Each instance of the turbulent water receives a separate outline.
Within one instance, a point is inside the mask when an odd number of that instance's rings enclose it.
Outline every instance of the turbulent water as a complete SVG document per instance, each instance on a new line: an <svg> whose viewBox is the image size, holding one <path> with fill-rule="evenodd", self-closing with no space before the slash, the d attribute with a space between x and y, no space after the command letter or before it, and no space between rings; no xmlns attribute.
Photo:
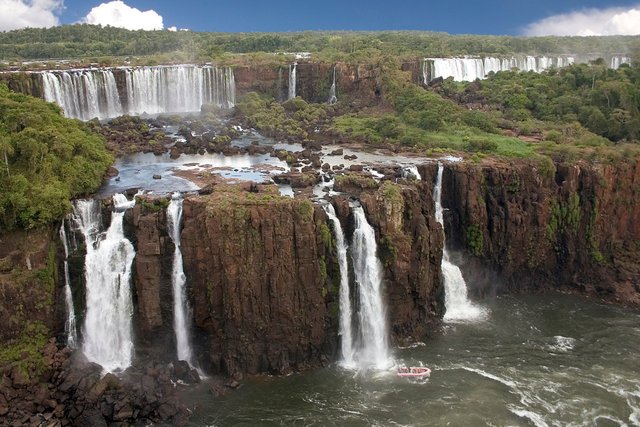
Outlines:
<svg viewBox="0 0 640 427"><path fill-rule="evenodd" d="M179 193L175 193L167 209L168 228L169 234L175 246L173 259L172 278L172 286L174 302L173 306L174 310L174 328L176 340L176 349L178 360L184 360L194 367L193 352L191 346L189 332L189 308L186 293L186 279L183 268L183 262L180 244L180 239L181 235L180 226L182 215L182 207L183 201Z"/></svg>
<svg viewBox="0 0 640 427"><path fill-rule="evenodd" d="M354 273L358 292L358 313L360 340L354 354L354 359L360 369L374 368L383 370L392 364L388 346L388 336L386 312L382 295L382 267L377 257L377 246L373 229L367 220L362 206L355 206L352 210L354 221L354 229L351 247Z"/></svg>
<svg viewBox="0 0 640 427"><path fill-rule="evenodd" d="M195 409L191 425L223 425L414 426L613 426L636 425L640 424L640 372L636 361L640 350L640 314L563 295L507 297L484 303L491 309L492 316L482 322L448 325L435 332L425 344L393 351L396 360L409 366L423 364L433 369L429 380L417 382L399 378L392 371L356 375L337 366L282 378L265 377L248 380L244 386L220 399L212 400L207 389L193 390L186 398Z"/></svg>
<svg viewBox="0 0 640 427"><path fill-rule="evenodd" d="M89 70L49 71L42 72L44 98L48 101L57 103L68 117L88 120L96 117L100 119L111 118L125 114L135 115L200 111L201 105L210 103L225 108L232 108L235 104L235 83L232 69L206 66L179 65L171 66ZM118 87L116 76L120 76L125 82Z"/></svg>
<svg viewBox="0 0 640 427"><path fill-rule="evenodd" d="M336 248L338 259L341 278L339 296L340 320L339 331L341 339L341 351L342 357L341 364L346 367L351 368L355 367L353 349L352 314L350 295L349 278L347 252L348 248L346 244L344 235L340 221L337 217L333 205L327 203L325 210L333 226L336 243Z"/></svg>
<svg viewBox="0 0 640 427"><path fill-rule="evenodd" d="M78 342L75 311L70 283L68 260L69 254L69 244L65 227L65 221L63 221L59 231L61 241L63 245L65 255L63 264L64 272L65 285L64 289L65 305L67 316L65 323L65 334L67 337L67 346L71 348L76 348Z"/></svg>
<svg viewBox="0 0 640 427"><path fill-rule="evenodd" d="M132 319L133 307L130 283L132 262L135 256L134 246L124 237L123 226L124 211L132 207L135 202L128 201L124 195L118 194L113 197L115 210L112 214L111 224L106 232L101 232L100 203L95 200L80 200L75 203L74 214L77 226L85 238L87 252L85 259L86 303L82 350L89 360L101 364L105 371L111 372L125 369L130 366L133 354Z"/></svg>
<svg viewBox="0 0 640 427"><path fill-rule="evenodd" d="M460 268L451 261L450 255L446 247L446 237L445 239L441 267L444 279L445 293L445 303L446 311L444 317L445 322L458 322L471 321L486 316L486 311L469 301L467 293L467 286L462 275ZM437 176L437 181L434 190L435 213L437 222L442 224L444 233L443 210L441 202L442 192L442 185L443 165L439 162Z"/></svg>
<svg viewBox="0 0 640 427"><path fill-rule="evenodd" d="M296 97L297 71L297 63L295 63L290 66L289 74L288 89L288 99L292 99Z"/></svg>
<svg viewBox="0 0 640 427"><path fill-rule="evenodd" d="M524 56L520 57L497 58L493 57L476 58L470 57L438 58L426 58L423 62L423 80L425 84L436 78L447 78L452 77L456 81L473 81L477 79L484 79L490 72L506 71L516 68L521 71L531 71L539 73L553 67L558 68L565 67L577 62L575 57L569 56L545 57ZM609 59L609 68L617 69L622 63L630 63L630 58L622 56L614 56Z"/></svg>

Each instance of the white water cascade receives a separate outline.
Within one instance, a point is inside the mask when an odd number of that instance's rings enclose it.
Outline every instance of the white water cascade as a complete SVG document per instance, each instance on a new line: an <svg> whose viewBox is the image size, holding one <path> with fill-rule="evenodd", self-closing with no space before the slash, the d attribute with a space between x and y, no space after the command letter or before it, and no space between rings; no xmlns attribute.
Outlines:
<svg viewBox="0 0 640 427"><path fill-rule="evenodd" d="M327 204L324 208L334 228L336 243L336 247L341 278L340 281L339 304L340 312L339 333L341 337L341 346L342 358L341 365L347 368L351 368L355 367L353 345L352 320L352 314L350 297L349 276L347 254L347 248L344 235L340 221L337 217L334 208L331 204Z"/></svg>
<svg viewBox="0 0 640 427"><path fill-rule="evenodd" d="M405 179L413 179L419 181L422 179L416 165L408 165L402 167L402 177Z"/></svg>
<svg viewBox="0 0 640 427"><path fill-rule="evenodd" d="M172 286L174 302L173 306L174 310L174 328L176 340L176 348L178 360L184 360L194 367L193 352L190 344L189 327L190 310L187 301L186 290L186 279L183 268L183 260L181 250L181 234L180 225L182 216L183 200L179 193L175 193L167 209L167 214L169 233L175 247L173 260L172 281Z"/></svg>
<svg viewBox="0 0 640 427"><path fill-rule="evenodd" d="M67 315L65 323L65 333L67 337L67 346L70 348L76 348L78 340L77 333L75 312L72 293L70 285L70 281L68 261L69 253L69 244L65 228L64 220L60 228L59 234L63 245L65 257L64 260L64 270L65 286L64 290L65 298L65 304Z"/></svg>
<svg viewBox="0 0 640 427"><path fill-rule="evenodd" d="M426 85L429 81L440 77L445 79L451 77L456 81L473 81L477 79L484 79L491 72L507 71L516 68L523 72L531 71L539 73L553 67L559 68L567 66L574 63L575 59L569 56L545 57L526 56L522 57L499 58L491 57L480 58L466 57L442 58L425 58L423 65L423 81Z"/></svg>
<svg viewBox="0 0 640 427"><path fill-rule="evenodd" d="M331 106L332 105L337 103L336 88L336 68L334 65L333 71L332 84L330 88L330 90L328 102Z"/></svg>
<svg viewBox="0 0 640 427"><path fill-rule="evenodd" d="M531 71L539 73L552 68L563 68L575 63L585 63L598 58L594 57L579 58L572 56L514 56L505 58L489 57L483 57L425 58L422 64L423 83L427 84L432 80L438 78L447 78L451 77L456 81L473 81L477 79L484 79L491 72L506 71L516 69L526 72ZM617 69L623 64L628 64L632 61L627 56L615 55L606 60L610 68Z"/></svg>
<svg viewBox="0 0 640 427"><path fill-rule="evenodd" d="M460 268L450 261L450 256L445 244L443 248L443 254L441 267L444 278L445 292L445 303L446 311L444 317L444 321L453 323L480 320L487 315L486 311L470 302L467 295L467 286L462 275ZM439 162L437 176L437 181L434 189L435 211L436 221L441 224L444 232L443 209L441 205L443 165ZM446 235L444 240L446 244Z"/></svg>
<svg viewBox="0 0 640 427"><path fill-rule="evenodd" d="M101 232L100 203L95 200L80 200L75 203L74 216L77 226L84 236L86 244L85 272L86 288L86 312L83 333L83 351L89 360L102 365L103 369L110 372L126 369L130 365L133 356L132 323L133 308L130 284L132 262L135 256L134 247L124 235L123 222L125 211L134 205L136 201L129 201L123 194L117 194L112 197L115 210L112 214L111 224L106 232Z"/></svg>
<svg viewBox="0 0 640 427"><path fill-rule="evenodd" d="M290 66L289 78L288 87L288 100L292 99L296 97L296 87L297 77L296 79L297 71L297 62L296 62Z"/></svg>
<svg viewBox="0 0 640 427"><path fill-rule="evenodd" d="M233 69L207 66L178 65L153 67L46 71L42 72L44 100L60 105L67 117L88 120L96 117L100 119L112 118L125 114L136 115L143 114L178 113L199 111L202 105L210 103L222 108L232 108L235 104L235 83ZM123 83L119 91L117 82L118 78Z"/></svg>
<svg viewBox="0 0 640 427"><path fill-rule="evenodd" d="M388 346L388 336L386 316L382 293L382 267L376 253L377 249L374 230L368 222L362 206L355 206L353 210L355 225L351 248L351 252L354 270L359 296L359 308L358 313L361 341L360 346L355 352L354 357L359 368L365 368L386 369L393 364Z"/></svg>

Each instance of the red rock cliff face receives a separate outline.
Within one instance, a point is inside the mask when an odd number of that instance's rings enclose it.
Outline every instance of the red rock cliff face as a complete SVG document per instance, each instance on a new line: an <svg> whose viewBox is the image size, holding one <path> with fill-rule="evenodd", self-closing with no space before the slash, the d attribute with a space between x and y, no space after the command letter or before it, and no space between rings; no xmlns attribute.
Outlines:
<svg viewBox="0 0 640 427"><path fill-rule="evenodd" d="M339 63L335 64L311 62L299 62L297 66L297 80L296 91L297 95L310 102L327 102L329 98L329 93L332 82L334 65L336 70L336 89L338 98L342 100L346 98L365 104L374 103L380 101L380 77L379 72L373 65L363 65ZM290 66L264 65L266 66L239 66L234 68L234 76L238 96L253 91L270 95L277 99L287 100Z"/></svg>
<svg viewBox="0 0 640 427"><path fill-rule="evenodd" d="M465 270L483 290L504 286L513 290L540 290L552 288L563 288L630 305L640 306L640 163L640 159L610 165L558 164L554 171L544 173L535 165L521 162L505 165L482 166L463 163L449 165L445 170L444 207L449 209L447 217L447 230L453 248L465 248L471 259ZM498 275L481 278L475 274L481 271L473 265L487 267Z"/></svg>
<svg viewBox="0 0 640 427"><path fill-rule="evenodd" d="M204 332L206 337L203 349L213 370L230 374L267 372L282 373L321 361L323 355L332 354L336 335L331 326L325 259L328 249L321 240L320 227L325 221L324 212L307 201L260 195L254 200L230 193L197 198L189 198L184 201L184 225L182 243L185 272L192 291L196 326Z"/></svg>

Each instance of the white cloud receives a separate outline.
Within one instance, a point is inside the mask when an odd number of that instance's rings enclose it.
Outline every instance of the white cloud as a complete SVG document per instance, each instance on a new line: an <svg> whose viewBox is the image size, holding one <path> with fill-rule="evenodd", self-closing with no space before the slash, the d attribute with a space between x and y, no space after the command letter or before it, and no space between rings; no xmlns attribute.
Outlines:
<svg viewBox="0 0 640 427"><path fill-rule="evenodd" d="M640 35L640 5L628 8L622 8L618 7L602 9L588 9L552 16L530 24L524 29L524 33L531 36L554 35L562 36L567 35L587 36L606 35Z"/></svg>
<svg viewBox="0 0 640 427"><path fill-rule="evenodd" d="M125 28L131 30L160 30L164 28L162 16L153 10L144 11L128 6L123 1L115 0L95 6L82 21L89 24L118 27Z"/></svg>
<svg viewBox="0 0 640 427"><path fill-rule="evenodd" d="M167 30L171 32L175 32L177 31L177 27L175 26L170 26L172 27L168 27Z"/></svg>
<svg viewBox="0 0 640 427"><path fill-rule="evenodd" d="M0 31L5 31L29 27L51 27L59 24L58 14L63 8L63 0L0 0Z"/></svg>

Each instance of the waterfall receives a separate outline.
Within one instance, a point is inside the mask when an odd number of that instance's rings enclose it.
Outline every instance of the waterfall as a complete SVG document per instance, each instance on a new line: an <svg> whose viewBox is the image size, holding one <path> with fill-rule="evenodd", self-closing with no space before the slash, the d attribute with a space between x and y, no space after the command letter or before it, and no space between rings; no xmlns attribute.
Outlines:
<svg viewBox="0 0 640 427"><path fill-rule="evenodd" d="M336 88L336 67L334 64L333 71L332 84L330 88L328 103L332 105L336 103L337 103Z"/></svg>
<svg viewBox="0 0 640 427"><path fill-rule="evenodd" d="M339 305L340 310L339 331L341 338L342 365L347 368L354 367L354 361L352 325L352 314L350 297L349 278L347 254L347 247L341 224L336 215L334 207L328 203L324 208L333 225L341 279L340 280Z"/></svg>
<svg viewBox="0 0 640 427"><path fill-rule="evenodd" d="M430 80L437 78L447 78L451 77L456 81L473 81L477 79L484 79L491 72L507 71L515 68L525 72L532 71L538 73L553 67L558 68L569 66L575 62L575 58L568 56L546 57L525 56L521 57L500 58L492 57L479 58L467 57L441 58L424 58L422 73L423 75L423 83L428 84Z"/></svg>
<svg viewBox="0 0 640 427"><path fill-rule="evenodd" d="M71 291L68 261L69 253L69 244L65 228L64 220L59 231L61 242L62 240L65 255L64 262L64 269L65 289L64 287L65 305L67 314L67 318L65 322L65 333L67 336L67 346L71 348L76 348L78 340L76 325L76 319L72 293Z"/></svg>
<svg viewBox="0 0 640 427"><path fill-rule="evenodd" d="M191 366L195 366L193 359L193 352L190 345L189 326L190 311L187 300L186 291L186 278L184 273L180 239L181 235L180 225L182 216L182 210L183 200L179 193L175 193L167 209L167 214L169 234L175 246L173 259L172 282L172 286L174 302L173 306L174 310L174 328L176 339L176 347L178 360L183 360L188 362Z"/></svg>
<svg viewBox="0 0 640 427"><path fill-rule="evenodd" d="M402 178L407 179L413 179L419 181L421 180L421 176L417 168L417 166L413 165L402 166Z"/></svg>
<svg viewBox="0 0 640 427"><path fill-rule="evenodd" d="M113 196L114 209L110 226L106 232L101 232L100 202L93 200L78 200L74 206L74 217L77 226L84 236L86 244L85 272L86 288L86 312L83 333L83 350L88 359L101 365L107 371L123 370L130 366L133 354L132 325L133 305L130 285L131 269L135 253L133 246L126 238L123 231L124 212L135 204L135 200L130 202L123 194L117 194Z"/></svg>
<svg viewBox="0 0 640 427"><path fill-rule="evenodd" d="M441 267L444 278L445 292L445 302L446 312L444 316L444 322L456 322L478 320L484 318L486 314L485 310L472 304L468 299L467 294L467 287L459 267L450 261L450 256L446 248L446 235L445 235ZM444 232L443 210L441 202L443 166L441 162L438 164L437 181L434 190L435 211L436 221L441 224Z"/></svg>
<svg viewBox="0 0 640 427"><path fill-rule="evenodd" d="M392 363L389 353L385 309L382 294L382 267L376 255L377 247L374 230L367 221L364 211L361 206L355 206L353 210L355 225L351 247L354 272L359 294L359 308L358 313L360 329L361 345L356 352L355 357L360 368L374 367L378 369L388 368Z"/></svg>
<svg viewBox="0 0 640 427"><path fill-rule="evenodd" d="M296 97L296 86L297 62L296 62L290 66L289 78L288 89L288 99L292 99Z"/></svg>
<svg viewBox="0 0 640 427"><path fill-rule="evenodd" d="M88 120L96 117L100 119L112 118L125 114L136 115L145 113L150 114L192 112L200 110L203 104L211 103L222 108L232 108L235 104L235 83L233 70L228 67L222 68L207 66L180 65L172 66L145 67L128 69L97 69L42 72L44 100L57 103L68 117ZM116 73L122 73L125 83L121 97L116 80Z"/></svg>

